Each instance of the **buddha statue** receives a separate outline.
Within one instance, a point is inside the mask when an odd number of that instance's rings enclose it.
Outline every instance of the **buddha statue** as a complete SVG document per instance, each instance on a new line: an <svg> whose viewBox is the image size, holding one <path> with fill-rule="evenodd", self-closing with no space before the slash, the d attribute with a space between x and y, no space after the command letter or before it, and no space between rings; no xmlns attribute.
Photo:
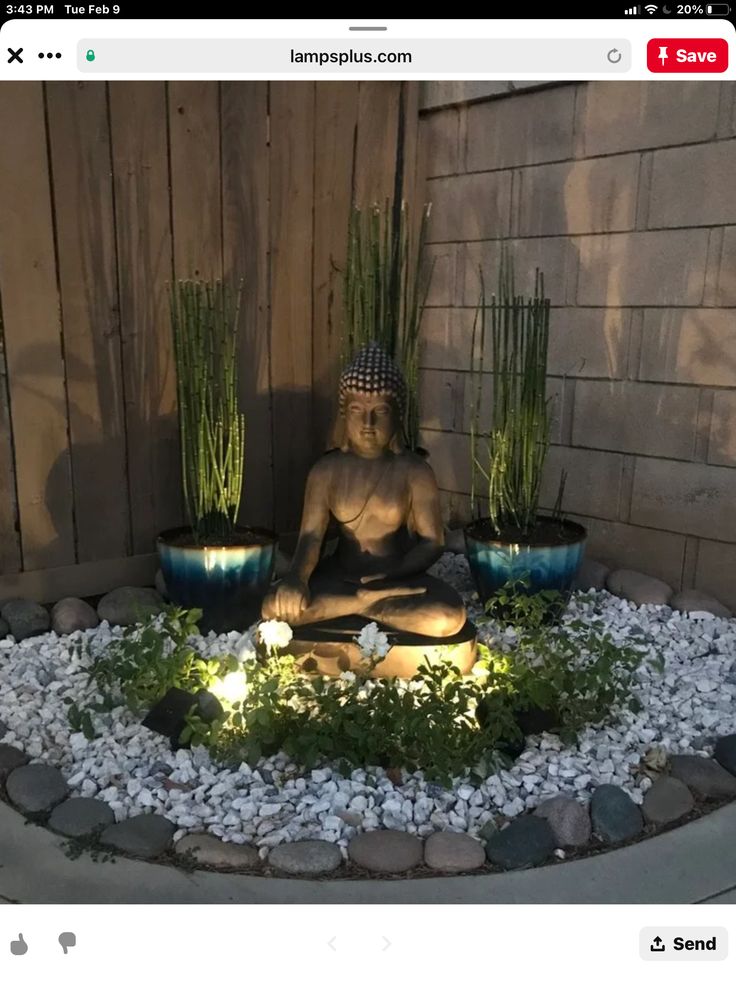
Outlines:
<svg viewBox="0 0 736 981"><path fill-rule="evenodd" d="M353 639L360 626L372 621L388 634L393 648L374 674L413 675L427 650L458 644L453 659L467 669L475 659L474 630L467 622L463 603L456 590L426 572L444 551L444 534L437 483L430 465L418 454L405 449L401 436L406 384L392 359L375 343L363 348L341 375L336 447L316 461L308 475L298 542L289 571L268 593L262 605L262 618L284 620L294 628L294 653L312 653L320 670L333 674L353 666L360 655ZM330 523L336 528L337 546L332 555L321 555Z"/></svg>

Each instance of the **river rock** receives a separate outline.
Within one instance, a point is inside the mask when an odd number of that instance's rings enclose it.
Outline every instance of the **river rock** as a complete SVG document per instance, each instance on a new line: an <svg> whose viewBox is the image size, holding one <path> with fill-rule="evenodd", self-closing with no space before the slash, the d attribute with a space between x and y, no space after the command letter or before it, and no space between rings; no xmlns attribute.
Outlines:
<svg viewBox="0 0 736 981"><path fill-rule="evenodd" d="M736 777L730 773L714 759L710 759L689 755L677 755L670 758L670 774L685 784L698 797L706 800L713 799L722 799L736 796Z"/></svg>
<svg viewBox="0 0 736 981"><path fill-rule="evenodd" d="M463 528L450 529L445 527L445 549L455 554L466 554L466 542Z"/></svg>
<svg viewBox="0 0 736 981"><path fill-rule="evenodd" d="M714 749L714 757L719 764L732 775L736 775L736 734L730 734L719 738L716 743Z"/></svg>
<svg viewBox="0 0 736 981"><path fill-rule="evenodd" d="M607 579L611 571L610 568L602 563L592 559L583 559L574 582L574 587L580 590L587 591L591 589L601 590L606 588Z"/></svg>
<svg viewBox="0 0 736 981"><path fill-rule="evenodd" d="M269 865L276 870L292 874L317 875L333 871L339 867L342 861L342 855L339 847L335 844L323 841L314 840L291 842L278 845L269 852L268 859Z"/></svg>
<svg viewBox="0 0 736 981"><path fill-rule="evenodd" d="M80 630L92 629L98 626L99 619L93 607L82 599L72 597L68 597L57 602L52 609L51 618L51 626L57 635L65 635Z"/></svg>
<svg viewBox="0 0 736 981"><path fill-rule="evenodd" d="M428 867L445 872L460 872L472 870L481 867L485 861L485 851L483 845L474 838L467 834L459 832L452 832L440 831L429 836L425 842L424 861Z"/></svg>
<svg viewBox="0 0 736 981"><path fill-rule="evenodd" d="M350 840L348 847L348 854L350 859L361 867L372 871L388 873L397 873L407 871L421 862L423 853L422 841L407 832L392 830L379 830L360 834Z"/></svg>
<svg viewBox="0 0 736 981"><path fill-rule="evenodd" d="M97 612L100 620L107 620L110 625L117 625L126 626L142 622L150 616L159 614L164 608L164 600L154 588L146 587L126 587L116 588L105 595L98 603Z"/></svg>
<svg viewBox="0 0 736 981"><path fill-rule="evenodd" d="M556 847L555 838L547 821L534 815L524 815L514 820L511 824L488 839L485 849L488 859L494 864L506 870L526 868L540 864L552 855Z"/></svg>
<svg viewBox="0 0 736 981"><path fill-rule="evenodd" d="M0 744L0 786L4 783L10 773L17 768L25 765L29 762L29 758L27 754L13 746L4 744Z"/></svg>
<svg viewBox="0 0 736 981"><path fill-rule="evenodd" d="M154 582L154 588L164 600L168 600L168 593L163 572L161 569L158 569L155 575Z"/></svg>
<svg viewBox="0 0 736 981"><path fill-rule="evenodd" d="M670 600L670 604L674 609L684 613L697 612L708 612L719 618L729 618L733 616L733 612L727 607L716 599L695 589L686 589L675 594Z"/></svg>
<svg viewBox="0 0 736 981"><path fill-rule="evenodd" d="M604 841L612 843L622 842L639 834L643 829L643 817L640 809L621 788L612 784L604 784L596 788L591 799L591 818L593 830Z"/></svg>
<svg viewBox="0 0 736 981"><path fill-rule="evenodd" d="M26 638L47 632L50 628L50 620L48 612L44 607L34 601L23 599L12 599L6 601L0 609L1 616L8 624L10 632L16 641L20 641Z"/></svg>
<svg viewBox="0 0 736 981"><path fill-rule="evenodd" d="M175 852L179 855L189 855L197 865L208 866L220 869L236 870L253 869L259 865L259 857L257 848L247 844L237 844L233 842L225 842L213 835L205 834L189 834L180 839L175 846Z"/></svg>
<svg viewBox="0 0 736 981"><path fill-rule="evenodd" d="M60 771L54 767L43 764L30 764L14 769L9 775L6 782L6 792L12 804L27 815L38 815L49 811L68 796L69 788Z"/></svg>
<svg viewBox="0 0 736 981"><path fill-rule="evenodd" d="M672 588L666 583L656 578L629 569L621 569L613 572L607 578L606 587L613 594L631 601L638 605L648 604L659 605L664 605L668 604L673 594Z"/></svg>
<svg viewBox="0 0 736 981"><path fill-rule="evenodd" d="M167 849L176 829L174 824L162 816L153 814L143 814L122 821L105 829L100 839L101 844L115 848L124 853L135 857L146 858L156 858Z"/></svg>
<svg viewBox="0 0 736 981"><path fill-rule="evenodd" d="M66 800L54 808L49 818L49 828L59 834L74 838L86 837L114 823L115 819L114 813L107 803L94 798L75 797Z"/></svg>
<svg viewBox="0 0 736 981"><path fill-rule="evenodd" d="M668 776L660 776L646 793L643 800L642 807L643 814L647 821L656 824L665 824L677 820L691 811L694 806L694 799L690 790L682 781Z"/></svg>
<svg viewBox="0 0 736 981"><path fill-rule="evenodd" d="M588 809L575 799L564 795L560 795L543 801L535 810L535 815L548 821L557 844L562 847L579 847L584 845L589 841L592 831L591 821Z"/></svg>

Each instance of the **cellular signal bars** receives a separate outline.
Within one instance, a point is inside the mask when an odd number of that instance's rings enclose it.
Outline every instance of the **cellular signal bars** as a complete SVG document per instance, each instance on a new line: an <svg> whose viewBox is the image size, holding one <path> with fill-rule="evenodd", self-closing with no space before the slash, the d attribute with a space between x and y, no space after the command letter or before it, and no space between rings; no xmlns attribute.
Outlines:
<svg viewBox="0 0 736 981"><path fill-rule="evenodd" d="M625 9L624 14L626 16L637 16L641 14L641 6L634 6Z"/></svg>

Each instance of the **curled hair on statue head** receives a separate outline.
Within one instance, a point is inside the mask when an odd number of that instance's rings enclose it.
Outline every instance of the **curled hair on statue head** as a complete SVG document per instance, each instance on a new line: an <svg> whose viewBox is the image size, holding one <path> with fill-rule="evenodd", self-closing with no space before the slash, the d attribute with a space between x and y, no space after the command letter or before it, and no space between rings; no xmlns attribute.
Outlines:
<svg viewBox="0 0 736 981"><path fill-rule="evenodd" d="M339 412L334 435L334 445L346 453L349 448L345 423L345 411L348 394L385 396L390 400L394 411L395 431L388 448L396 454L404 451L404 442L402 437L403 417L407 394L406 383L400 370L390 357L377 342L370 342L359 351L353 360L343 371L340 378L339 397Z"/></svg>

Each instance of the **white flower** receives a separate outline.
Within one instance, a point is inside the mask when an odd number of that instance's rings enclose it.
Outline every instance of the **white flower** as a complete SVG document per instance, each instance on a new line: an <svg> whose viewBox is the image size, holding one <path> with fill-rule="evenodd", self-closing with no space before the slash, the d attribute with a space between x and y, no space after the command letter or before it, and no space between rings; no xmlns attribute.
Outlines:
<svg viewBox="0 0 736 981"><path fill-rule="evenodd" d="M262 642L269 650L280 649L286 647L292 639L293 633L291 628L288 623L276 620L262 621L258 627L259 636Z"/></svg>
<svg viewBox="0 0 736 981"><path fill-rule="evenodd" d="M351 683L356 680L356 676L353 672L349 671L343 671L340 675L340 679L346 682Z"/></svg>
<svg viewBox="0 0 736 981"><path fill-rule="evenodd" d="M386 634L378 629L377 623L371 622L364 627L359 634L354 639L360 647L360 652L362 657L367 658L375 657L380 659L385 658L390 649L390 645Z"/></svg>
<svg viewBox="0 0 736 981"><path fill-rule="evenodd" d="M234 654L239 664L252 660L256 657L255 636L256 628L252 627L240 637L236 642L234 648Z"/></svg>

